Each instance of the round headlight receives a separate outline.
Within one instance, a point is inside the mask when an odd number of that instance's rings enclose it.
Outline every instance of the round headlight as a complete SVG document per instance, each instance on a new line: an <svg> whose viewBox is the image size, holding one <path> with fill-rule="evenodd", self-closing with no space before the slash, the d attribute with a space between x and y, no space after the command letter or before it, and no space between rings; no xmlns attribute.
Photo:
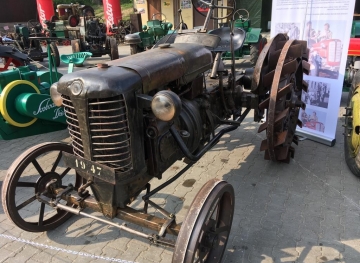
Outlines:
<svg viewBox="0 0 360 263"><path fill-rule="evenodd" d="M70 89L73 95L78 95L82 92L83 86L82 82L78 81L75 81L71 84Z"/></svg>
<svg viewBox="0 0 360 263"><path fill-rule="evenodd" d="M57 90L57 84L59 83L55 82L57 83L52 84L50 88L50 95L52 100L55 105L59 107L62 106L63 100L60 93Z"/></svg>
<svg viewBox="0 0 360 263"><path fill-rule="evenodd" d="M181 106L181 101L178 95L171 91L166 91L161 91L155 94L153 98L151 103L151 107L152 111L157 118L163 121L170 121L177 117L180 113L182 107Z"/></svg>

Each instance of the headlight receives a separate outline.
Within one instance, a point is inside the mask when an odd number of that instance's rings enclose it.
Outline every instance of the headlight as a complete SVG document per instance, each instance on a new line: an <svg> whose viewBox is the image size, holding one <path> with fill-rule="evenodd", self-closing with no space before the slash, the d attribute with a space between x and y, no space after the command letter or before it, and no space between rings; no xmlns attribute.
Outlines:
<svg viewBox="0 0 360 263"><path fill-rule="evenodd" d="M57 84L59 83L55 82L57 83L52 84L50 88L50 95L52 100L55 105L59 107L62 106L63 100L60 93L57 90Z"/></svg>
<svg viewBox="0 0 360 263"><path fill-rule="evenodd" d="M70 89L73 95L78 95L82 92L83 88L83 85L81 81L75 81L70 85Z"/></svg>
<svg viewBox="0 0 360 263"><path fill-rule="evenodd" d="M181 105L181 101L178 95L174 92L165 90L166 91L161 91L157 93L156 93L151 102L151 107L152 111L157 118L163 121L170 121L177 117L180 113L182 107Z"/></svg>

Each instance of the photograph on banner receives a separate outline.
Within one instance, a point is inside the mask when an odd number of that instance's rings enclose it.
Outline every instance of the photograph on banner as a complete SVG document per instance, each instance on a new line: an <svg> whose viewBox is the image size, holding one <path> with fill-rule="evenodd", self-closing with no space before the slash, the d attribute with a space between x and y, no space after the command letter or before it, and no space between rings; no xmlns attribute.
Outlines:
<svg viewBox="0 0 360 263"><path fill-rule="evenodd" d="M287 34L290 40L293 40L300 39L301 36L300 33L301 24L299 23L277 23L275 26L275 34L284 33L282 34Z"/></svg>
<svg viewBox="0 0 360 263"><path fill-rule="evenodd" d="M303 129L307 129L313 132L317 132L324 133L325 131L325 126L327 115L327 113L314 108L307 107L305 110L301 110L299 115L302 122Z"/></svg>
<svg viewBox="0 0 360 263"><path fill-rule="evenodd" d="M307 105L315 106L328 109L330 94L330 89L331 85L330 83L305 80L308 84L308 92L303 91L302 94L302 101Z"/></svg>
<svg viewBox="0 0 360 263"><path fill-rule="evenodd" d="M334 79L338 79L343 49L343 45L342 41L345 37L344 27L346 26L346 21L326 20L307 20L302 40L306 40L308 43L308 47L310 50L309 62L311 65L310 75L313 76Z"/></svg>

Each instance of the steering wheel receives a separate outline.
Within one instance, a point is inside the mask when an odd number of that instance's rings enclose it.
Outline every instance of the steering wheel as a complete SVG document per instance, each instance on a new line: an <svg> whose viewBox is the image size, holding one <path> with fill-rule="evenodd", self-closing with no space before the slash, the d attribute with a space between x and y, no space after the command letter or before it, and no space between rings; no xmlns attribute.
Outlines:
<svg viewBox="0 0 360 263"><path fill-rule="evenodd" d="M41 31L42 27L41 23L36 20L29 20L27 23L27 27L29 28L33 28L40 29Z"/></svg>
<svg viewBox="0 0 360 263"><path fill-rule="evenodd" d="M163 22L165 22L167 19L165 15L163 13L159 12L160 13L156 13L152 15L152 20L156 20L153 18L156 18L156 16L161 15L161 19L163 17L165 18L160 20Z"/></svg>
<svg viewBox="0 0 360 263"><path fill-rule="evenodd" d="M231 11L229 12L231 13L227 12L227 14L220 17L215 17L212 13L209 19L220 20L230 17L234 12L235 10L235 4L236 6L235 0L229 0L228 2L229 6L216 5L214 4L216 0L192 0L192 3L196 11L202 15L203 16L207 16L207 13L211 11L211 9L224 9L227 11Z"/></svg>
<svg viewBox="0 0 360 263"><path fill-rule="evenodd" d="M243 22L245 22L249 20L249 12L245 9L238 9L238 11L237 9L233 15L233 21L237 20L236 17L236 15L238 15L238 19L239 19Z"/></svg>

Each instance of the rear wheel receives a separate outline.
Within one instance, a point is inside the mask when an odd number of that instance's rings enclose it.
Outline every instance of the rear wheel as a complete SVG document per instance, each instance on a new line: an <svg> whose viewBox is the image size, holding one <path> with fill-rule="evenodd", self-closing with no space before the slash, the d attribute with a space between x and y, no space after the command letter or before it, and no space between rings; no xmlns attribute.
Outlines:
<svg viewBox="0 0 360 263"><path fill-rule="evenodd" d="M111 38L109 39L110 51L110 56L111 60L119 59L118 46L116 40L116 38Z"/></svg>
<svg viewBox="0 0 360 263"><path fill-rule="evenodd" d="M258 59L259 55L264 47L267 43L267 39L261 36L260 34L259 39L260 40L256 43L251 45L250 50L250 61L252 66L255 66Z"/></svg>
<svg viewBox="0 0 360 263"><path fill-rule="evenodd" d="M85 19L88 19L95 16L95 14L94 9L90 6L86 6L83 8L83 12L85 16Z"/></svg>

